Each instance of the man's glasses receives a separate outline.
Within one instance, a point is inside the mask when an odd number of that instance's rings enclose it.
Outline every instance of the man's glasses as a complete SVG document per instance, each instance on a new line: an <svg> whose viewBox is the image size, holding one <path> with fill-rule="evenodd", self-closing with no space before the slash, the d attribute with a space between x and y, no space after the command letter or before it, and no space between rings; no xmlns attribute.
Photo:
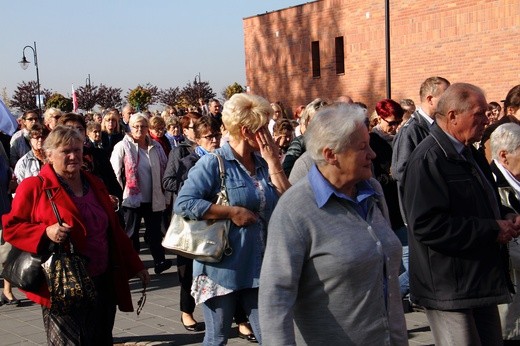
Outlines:
<svg viewBox="0 0 520 346"><path fill-rule="evenodd" d="M138 307L136 311L137 315L141 315L140 314L146 302L146 286L144 286L142 292L142 294L140 298L137 303Z"/></svg>
<svg viewBox="0 0 520 346"><path fill-rule="evenodd" d="M221 133L214 133L216 134L212 134L205 136L201 136L201 138L203 138L207 140L219 139L223 136L222 135Z"/></svg>

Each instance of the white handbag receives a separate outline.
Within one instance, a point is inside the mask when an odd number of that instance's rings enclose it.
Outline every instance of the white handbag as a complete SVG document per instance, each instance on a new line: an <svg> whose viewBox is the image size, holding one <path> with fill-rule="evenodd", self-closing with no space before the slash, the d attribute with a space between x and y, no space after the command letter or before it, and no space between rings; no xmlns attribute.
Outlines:
<svg viewBox="0 0 520 346"><path fill-rule="evenodd" d="M230 219L210 220L202 220L198 221L186 219L180 215L174 214L165 236L162 242L162 246L173 251L176 254L203 262L217 263L222 260L223 255L231 256L232 250L228 241L228 236L230 224ZM221 205L229 205L225 184L225 172L223 160L219 155L211 153L218 158L221 187L217 195L217 200L215 203Z"/></svg>

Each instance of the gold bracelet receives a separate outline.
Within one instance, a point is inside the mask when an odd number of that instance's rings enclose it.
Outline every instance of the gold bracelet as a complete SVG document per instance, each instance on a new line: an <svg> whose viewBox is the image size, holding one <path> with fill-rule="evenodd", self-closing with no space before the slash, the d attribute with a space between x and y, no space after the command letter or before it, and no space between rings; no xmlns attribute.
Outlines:
<svg viewBox="0 0 520 346"><path fill-rule="evenodd" d="M271 176L279 174L285 171L282 169L280 169L280 170L273 173L268 174Z"/></svg>

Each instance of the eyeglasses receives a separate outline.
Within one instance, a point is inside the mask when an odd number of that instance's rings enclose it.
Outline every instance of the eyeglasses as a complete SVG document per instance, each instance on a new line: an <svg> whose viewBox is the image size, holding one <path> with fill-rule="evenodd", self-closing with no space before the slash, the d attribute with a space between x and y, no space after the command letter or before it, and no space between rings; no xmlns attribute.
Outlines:
<svg viewBox="0 0 520 346"><path fill-rule="evenodd" d="M139 125L141 126L137 125L139 126L133 126L131 127L137 130L143 130L148 128L148 126L146 125Z"/></svg>
<svg viewBox="0 0 520 346"><path fill-rule="evenodd" d="M223 136L222 135L221 133L214 133L216 134L205 135L207 136L202 136L199 138L203 138L207 140L219 139Z"/></svg>
<svg viewBox="0 0 520 346"><path fill-rule="evenodd" d="M389 121L385 120L387 119L381 118L383 120L390 126L397 126L402 122L402 118L401 120Z"/></svg>
<svg viewBox="0 0 520 346"><path fill-rule="evenodd" d="M52 116L50 117L57 120L61 118L61 116Z"/></svg>
<svg viewBox="0 0 520 346"><path fill-rule="evenodd" d="M36 135L31 135L31 138L37 140L45 138L42 136L44 135L38 134L34 134Z"/></svg>
<svg viewBox="0 0 520 346"><path fill-rule="evenodd" d="M146 302L146 287L147 286L143 287L142 295L141 296L137 303L138 307L136 311L137 315L141 315L140 314Z"/></svg>
<svg viewBox="0 0 520 346"><path fill-rule="evenodd" d="M163 127L161 128L154 128L151 130L158 132L163 132L167 130Z"/></svg>
<svg viewBox="0 0 520 346"><path fill-rule="evenodd" d="M29 121L36 121L39 119L35 117L36 118L27 118L24 120Z"/></svg>

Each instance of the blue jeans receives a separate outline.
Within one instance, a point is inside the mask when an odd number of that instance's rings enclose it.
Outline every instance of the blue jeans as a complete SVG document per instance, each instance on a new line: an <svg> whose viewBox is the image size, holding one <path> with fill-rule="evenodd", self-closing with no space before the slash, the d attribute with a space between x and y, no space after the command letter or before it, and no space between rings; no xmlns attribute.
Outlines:
<svg viewBox="0 0 520 346"><path fill-rule="evenodd" d="M208 346L226 345L231 328L233 319L235 312L236 304L241 304L245 312L249 319L250 324L260 345L261 343L261 337L258 310L258 288L240 290L223 296L214 297L206 301L203 305L204 318L206 327L203 345Z"/></svg>
<svg viewBox="0 0 520 346"><path fill-rule="evenodd" d="M409 256L408 237L406 225L394 231L401 242L402 246L402 252L401 273L399 276L400 289L401 297L404 298L409 292Z"/></svg>

